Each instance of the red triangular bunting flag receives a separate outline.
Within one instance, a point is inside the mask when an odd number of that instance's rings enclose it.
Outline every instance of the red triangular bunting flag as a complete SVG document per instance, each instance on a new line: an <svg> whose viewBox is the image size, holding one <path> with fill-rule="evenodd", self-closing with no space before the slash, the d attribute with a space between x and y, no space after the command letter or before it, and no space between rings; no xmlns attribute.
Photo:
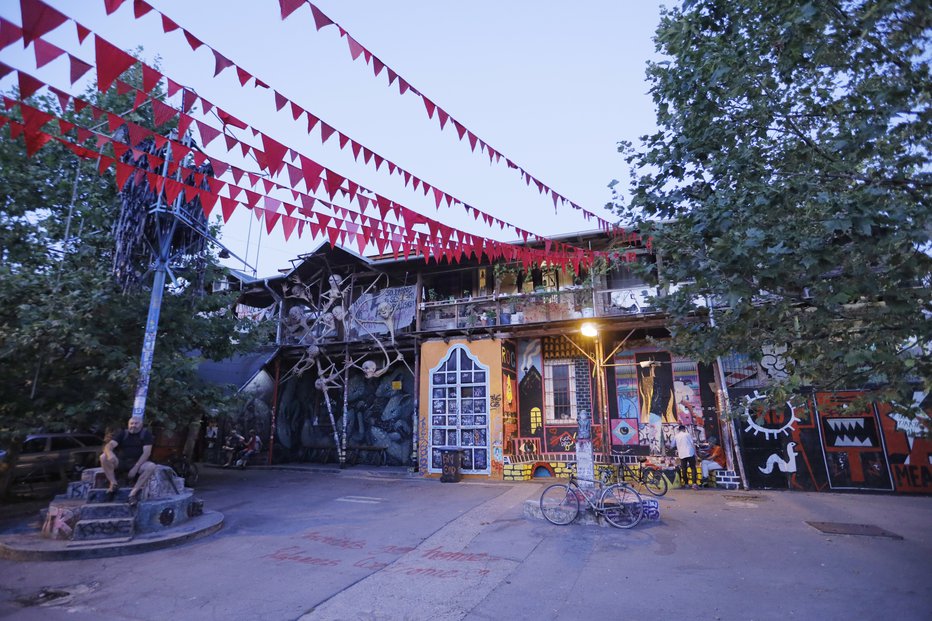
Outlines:
<svg viewBox="0 0 932 621"><path fill-rule="evenodd" d="M24 47L29 45L32 41L55 29L66 21L66 16L42 2L34 0L21 0L22 30Z"/></svg>
<svg viewBox="0 0 932 621"><path fill-rule="evenodd" d="M89 29L79 23L75 22L79 43L83 43L83 42L90 33Z"/></svg>
<svg viewBox="0 0 932 621"><path fill-rule="evenodd" d="M212 141L220 135L220 131L198 120L196 122L201 138L202 146L206 146Z"/></svg>
<svg viewBox="0 0 932 621"><path fill-rule="evenodd" d="M220 197L223 220L226 223L229 219L235 210L238 204L234 199L225 197Z"/></svg>
<svg viewBox="0 0 932 621"><path fill-rule="evenodd" d="M95 35L95 51L97 63L98 85L98 91L105 92L117 77L132 66L136 61L133 57L106 41Z"/></svg>
<svg viewBox="0 0 932 621"><path fill-rule="evenodd" d="M152 10L153 10L153 7L143 0L134 0L134 15L136 19L140 18Z"/></svg>
<svg viewBox="0 0 932 621"><path fill-rule="evenodd" d="M109 15L113 14L122 4L124 0L104 0L106 10L106 14Z"/></svg>
<svg viewBox="0 0 932 621"><path fill-rule="evenodd" d="M266 229L268 234L272 234L271 233L275 225L282 215L281 213L266 210L264 214L265 216Z"/></svg>
<svg viewBox="0 0 932 621"><path fill-rule="evenodd" d="M182 29L184 35L186 39L191 47L193 51L195 51L204 44L191 33L189 31Z"/></svg>
<svg viewBox="0 0 932 621"><path fill-rule="evenodd" d="M26 146L27 156L30 157L40 150L42 147L52 139L52 135L42 132L26 132L24 138Z"/></svg>
<svg viewBox="0 0 932 621"><path fill-rule="evenodd" d="M225 69L233 65L233 62L228 59L220 54L215 50L213 51L215 58L215 69L214 78L218 75Z"/></svg>
<svg viewBox="0 0 932 621"><path fill-rule="evenodd" d="M43 86L43 83L35 78L22 72L18 72L19 97L24 100L34 94L37 90Z"/></svg>
<svg viewBox="0 0 932 621"><path fill-rule="evenodd" d="M209 218L210 215L217 202L218 198L216 194L204 190L200 190L198 195L205 217Z"/></svg>
<svg viewBox="0 0 932 621"><path fill-rule="evenodd" d="M54 60L66 52L62 49L57 47L41 39L36 39L34 43L34 49L37 68L41 68L53 60Z"/></svg>
<svg viewBox="0 0 932 621"><path fill-rule="evenodd" d="M173 108L156 99L152 99L151 102L153 113L153 119L156 126L160 126L170 121L178 112Z"/></svg>
<svg viewBox="0 0 932 621"><path fill-rule="evenodd" d="M326 189L332 201L335 194L339 189L345 178L328 169L326 177L324 181Z"/></svg>
<svg viewBox="0 0 932 621"><path fill-rule="evenodd" d="M177 126L178 135L183 137L188 130L193 120L192 117L185 114L179 114L179 118Z"/></svg>
<svg viewBox="0 0 932 621"><path fill-rule="evenodd" d="M286 241L288 241L298 221L297 218L288 215L284 215L282 218L283 230L284 236Z"/></svg>
<svg viewBox="0 0 932 621"><path fill-rule="evenodd" d="M151 93L153 89L157 86L163 75L148 65L144 64L142 66L142 89L148 93Z"/></svg>
<svg viewBox="0 0 932 621"><path fill-rule="evenodd" d="M321 139L322 144L326 142L329 137L335 132L335 129L329 125L321 121L321 131L322 141Z"/></svg>
<svg viewBox="0 0 932 621"><path fill-rule="evenodd" d="M352 58L354 60L358 59L358 58L363 51L363 47L351 37L352 36L347 35L347 41Z"/></svg>
<svg viewBox="0 0 932 621"><path fill-rule="evenodd" d="M305 181L309 191L316 191L320 184L321 180L320 176L324 169L321 165L301 155L299 158Z"/></svg>
<svg viewBox="0 0 932 621"><path fill-rule="evenodd" d="M317 30L320 31L324 27L328 25L332 25L333 21L328 17L321 12L317 7L312 4L310 4Z"/></svg>
<svg viewBox="0 0 932 621"><path fill-rule="evenodd" d="M247 72L238 66L236 66L236 70L238 78L242 86L246 86L245 85L252 76Z"/></svg>
<svg viewBox="0 0 932 621"><path fill-rule="evenodd" d="M275 100L276 110L279 111L285 106L288 101L286 98L277 91L273 91Z"/></svg>
<svg viewBox="0 0 932 621"><path fill-rule="evenodd" d="M279 0L281 12L281 19L284 20L304 4L304 0Z"/></svg>
<svg viewBox="0 0 932 621"><path fill-rule="evenodd" d="M262 138L266 160L267 168L272 175L277 174L281 169L283 165L283 160L287 151L287 147L263 134Z"/></svg>

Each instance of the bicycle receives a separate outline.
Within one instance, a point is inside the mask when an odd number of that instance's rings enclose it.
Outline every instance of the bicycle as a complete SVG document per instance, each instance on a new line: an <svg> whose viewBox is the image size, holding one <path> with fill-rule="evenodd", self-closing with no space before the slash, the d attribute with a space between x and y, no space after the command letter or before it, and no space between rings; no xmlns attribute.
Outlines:
<svg viewBox="0 0 932 621"><path fill-rule="evenodd" d="M578 478L576 475L571 475L567 483L554 484L547 487L540 496L540 508L545 519L555 525L565 525L574 521L579 514L580 506L580 498L584 500L590 509L597 515L602 515L612 525L618 528L631 528L639 523L643 515L643 507L640 494L629 485L624 483L617 483L604 487L604 482ZM583 490L576 481L596 483L602 491L597 500L593 501L596 490Z"/></svg>
<svg viewBox="0 0 932 621"><path fill-rule="evenodd" d="M198 480L199 474L199 470L196 464L183 455L175 455L169 460L168 465L173 469L177 476L183 478L186 487L194 487Z"/></svg>
<svg viewBox="0 0 932 621"><path fill-rule="evenodd" d="M651 495L658 497L665 495L668 490L668 483L660 468L647 463L647 457L639 457L640 466L638 471L633 470L627 463L621 461L618 476L623 483L629 480L642 485ZM631 451L626 451L622 454L626 454Z"/></svg>

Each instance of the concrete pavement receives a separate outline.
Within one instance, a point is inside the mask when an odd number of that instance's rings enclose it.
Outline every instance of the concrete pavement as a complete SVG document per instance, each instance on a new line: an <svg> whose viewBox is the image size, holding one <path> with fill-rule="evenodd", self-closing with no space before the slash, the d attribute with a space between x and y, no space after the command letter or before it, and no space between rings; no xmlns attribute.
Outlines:
<svg viewBox="0 0 932 621"><path fill-rule="evenodd" d="M661 520L626 530L575 525L560 527L523 517L523 502L540 494L543 485L478 482L447 484L405 476L402 471L350 469L342 472L320 467L297 470L205 470L198 491L210 509L223 512L226 524L219 534L176 548L116 559L57 562L0 561L0 619L223 619L369 619L683 619L849 619L884 615L901 621L927 618L932 606L932 590L928 578L932 553L932 498L877 495L672 490L661 502ZM825 534L806 522L830 522L873 525L902 537Z"/></svg>

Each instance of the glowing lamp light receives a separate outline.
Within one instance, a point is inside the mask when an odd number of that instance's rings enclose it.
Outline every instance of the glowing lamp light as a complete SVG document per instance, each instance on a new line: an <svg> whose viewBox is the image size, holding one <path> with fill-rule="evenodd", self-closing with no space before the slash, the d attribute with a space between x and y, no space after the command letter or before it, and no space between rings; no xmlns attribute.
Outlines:
<svg viewBox="0 0 932 621"><path fill-rule="evenodd" d="M580 331L583 336L590 337L596 337L598 334L598 330L595 324L591 322L585 322L580 326Z"/></svg>

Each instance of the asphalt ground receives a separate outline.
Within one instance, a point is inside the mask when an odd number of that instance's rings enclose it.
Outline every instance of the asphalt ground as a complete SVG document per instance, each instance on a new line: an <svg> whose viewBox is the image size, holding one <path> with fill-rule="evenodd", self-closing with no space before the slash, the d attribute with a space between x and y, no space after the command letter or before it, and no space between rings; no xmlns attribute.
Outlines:
<svg viewBox="0 0 932 621"><path fill-rule="evenodd" d="M755 491L743 492L672 490L660 501L661 519L629 530L578 525L558 526L524 516L524 501L538 498L543 483L443 482L408 476L402 470L309 468L295 469L203 470L197 490L209 509L224 513L224 527L218 533L180 546L137 555L93 560L0 562L0 620L199 620L594 619L866 619L927 620L932 610L932 497ZM39 502L0 507L0 531L38 525L34 512ZM878 535L824 534L806 522L829 522L878 527Z"/></svg>

